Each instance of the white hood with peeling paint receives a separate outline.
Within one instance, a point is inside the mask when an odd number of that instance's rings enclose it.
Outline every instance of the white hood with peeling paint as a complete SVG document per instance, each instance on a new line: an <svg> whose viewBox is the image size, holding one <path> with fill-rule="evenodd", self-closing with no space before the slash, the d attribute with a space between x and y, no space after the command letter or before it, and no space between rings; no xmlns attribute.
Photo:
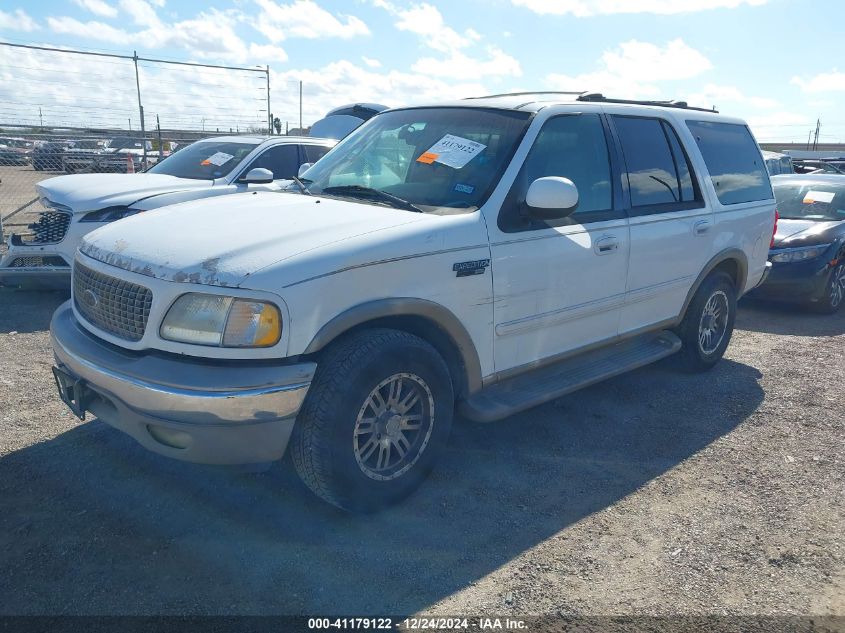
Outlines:
<svg viewBox="0 0 845 633"><path fill-rule="evenodd" d="M177 204L128 218L101 228L85 236L79 251L97 260L134 272L164 280L225 286L239 286L252 274L284 261L332 245L333 257L323 258L327 267L337 265L338 254L343 253L343 263L350 264L371 260L375 254L361 248L349 249L339 245L355 238L365 241L376 233L403 225L433 222L436 217L387 207L292 193L261 192L240 194ZM326 272L323 266L312 263L294 274L300 279ZM418 246L423 249L433 247L424 240ZM393 256L403 256L411 253L397 252Z"/></svg>
<svg viewBox="0 0 845 633"><path fill-rule="evenodd" d="M83 213L112 206L130 205L142 199L161 194L188 190L213 188L213 181L182 178L163 174L142 173L138 174L77 174L61 176L44 180L36 185L39 196L72 209L74 213Z"/></svg>

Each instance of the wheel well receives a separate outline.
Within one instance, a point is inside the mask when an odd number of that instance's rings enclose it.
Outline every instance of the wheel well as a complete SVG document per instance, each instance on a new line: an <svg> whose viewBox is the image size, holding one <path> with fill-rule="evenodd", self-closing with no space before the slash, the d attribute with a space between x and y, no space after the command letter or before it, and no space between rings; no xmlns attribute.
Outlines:
<svg viewBox="0 0 845 633"><path fill-rule="evenodd" d="M724 272L730 276L738 293L741 290L740 285L741 281L740 276L740 268L739 263L736 259L730 258L721 262L713 268L710 274L717 272Z"/></svg>
<svg viewBox="0 0 845 633"><path fill-rule="evenodd" d="M419 337L432 345L445 361L449 370L456 398L468 395L468 378L466 365L457 344L447 332L436 323L424 317L415 315L394 315L373 319L354 325L334 338L321 349L325 349L340 339L362 330L377 328L386 328L404 331ZM322 350L315 355L320 354Z"/></svg>

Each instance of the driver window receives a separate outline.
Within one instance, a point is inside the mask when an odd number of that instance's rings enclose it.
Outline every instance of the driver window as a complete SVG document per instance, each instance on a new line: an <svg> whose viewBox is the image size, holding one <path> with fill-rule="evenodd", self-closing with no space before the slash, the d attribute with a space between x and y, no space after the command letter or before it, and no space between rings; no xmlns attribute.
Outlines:
<svg viewBox="0 0 845 633"><path fill-rule="evenodd" d="M603 127L599 116L594 113L553 117L541 129L523 165L514 187L517 204L524 203L528 188L533 181L541 177L559 176L569 178L578 187L579 201L574 215L597 211L604 211L612 209L611 171L607 144Z"/></svg>
<svg viewBox="0 0 845 633"><path fill-rule="evenodd" d="M277 145L268 149L252 161L248 168L243 173L245 176L253 168L262 168L270 170L273 174L273 179L290 179L297 175L300 162L298 151L298 146L293 144L287 144L283 145Z"/></svg>

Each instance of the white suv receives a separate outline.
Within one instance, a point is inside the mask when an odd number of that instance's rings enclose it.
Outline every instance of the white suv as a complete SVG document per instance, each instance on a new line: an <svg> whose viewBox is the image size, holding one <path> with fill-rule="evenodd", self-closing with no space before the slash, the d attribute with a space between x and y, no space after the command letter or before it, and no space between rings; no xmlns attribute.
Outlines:
<svg viewBox="0 0 845 633"><path fill-rule="evenodd" d="M675 353L689 370L708 370L722 357L732 334L737 298L764 279L776 205L760 150L744 122L681 104L624 102L594 95L518 94L383 111L346 138L286 192L247 194L181 204L100 229L86 237L74 263L72 300L58 310L51 325L60 397L82 418L87 410L162 455L205 463L251 463L280 459L290 443L294 465L307 485L326 501L350 510L372 510L400 499L418 486L446 445L455 407L472 420L493 421Z"/></svg>

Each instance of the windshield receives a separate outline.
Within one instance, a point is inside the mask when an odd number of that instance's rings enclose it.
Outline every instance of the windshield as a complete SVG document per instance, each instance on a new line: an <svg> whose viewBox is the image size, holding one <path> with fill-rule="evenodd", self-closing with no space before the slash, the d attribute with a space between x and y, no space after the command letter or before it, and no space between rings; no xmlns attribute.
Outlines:
<svg viewBox="0 0 845 633"><path fill-rule="evenodd" d="M800 182L802 183L774 184L774 191L777 201L777 206L780 218L785 219L797 219L823 221L834 221L845 220L845 182L841 185L824 183Z"/></svg>
<svg viewBox="0 0 845 633"><path fill-rule="evenodd" d="M201 141L181 149L158 163L148 170L148 173L156 173L191 179L209 180L223 177L230 173L241 161L247 155L257 147L257 143L222 141Z"/></svg>
<svg viewBox="0 0 845 633"><path fill-rule="evenodd" d="M441 108L401 109L381 114L354 132L304 174L304 180L311 193L365 198L361 188L375 189L406 201L426 212L446 213L450 209L476 209L484 202L510 159L528 124L530 113L472 108ZM371 197L365 201L385 203L385 197Z"/></svg>
<svg viewBox="0 0 845 633"><path fill-rule="evenodd" d="M102 146L102 142L97 140L78 140L72 142L72 147L76 149L86 149L90 150L97 149Z"/></svg>

